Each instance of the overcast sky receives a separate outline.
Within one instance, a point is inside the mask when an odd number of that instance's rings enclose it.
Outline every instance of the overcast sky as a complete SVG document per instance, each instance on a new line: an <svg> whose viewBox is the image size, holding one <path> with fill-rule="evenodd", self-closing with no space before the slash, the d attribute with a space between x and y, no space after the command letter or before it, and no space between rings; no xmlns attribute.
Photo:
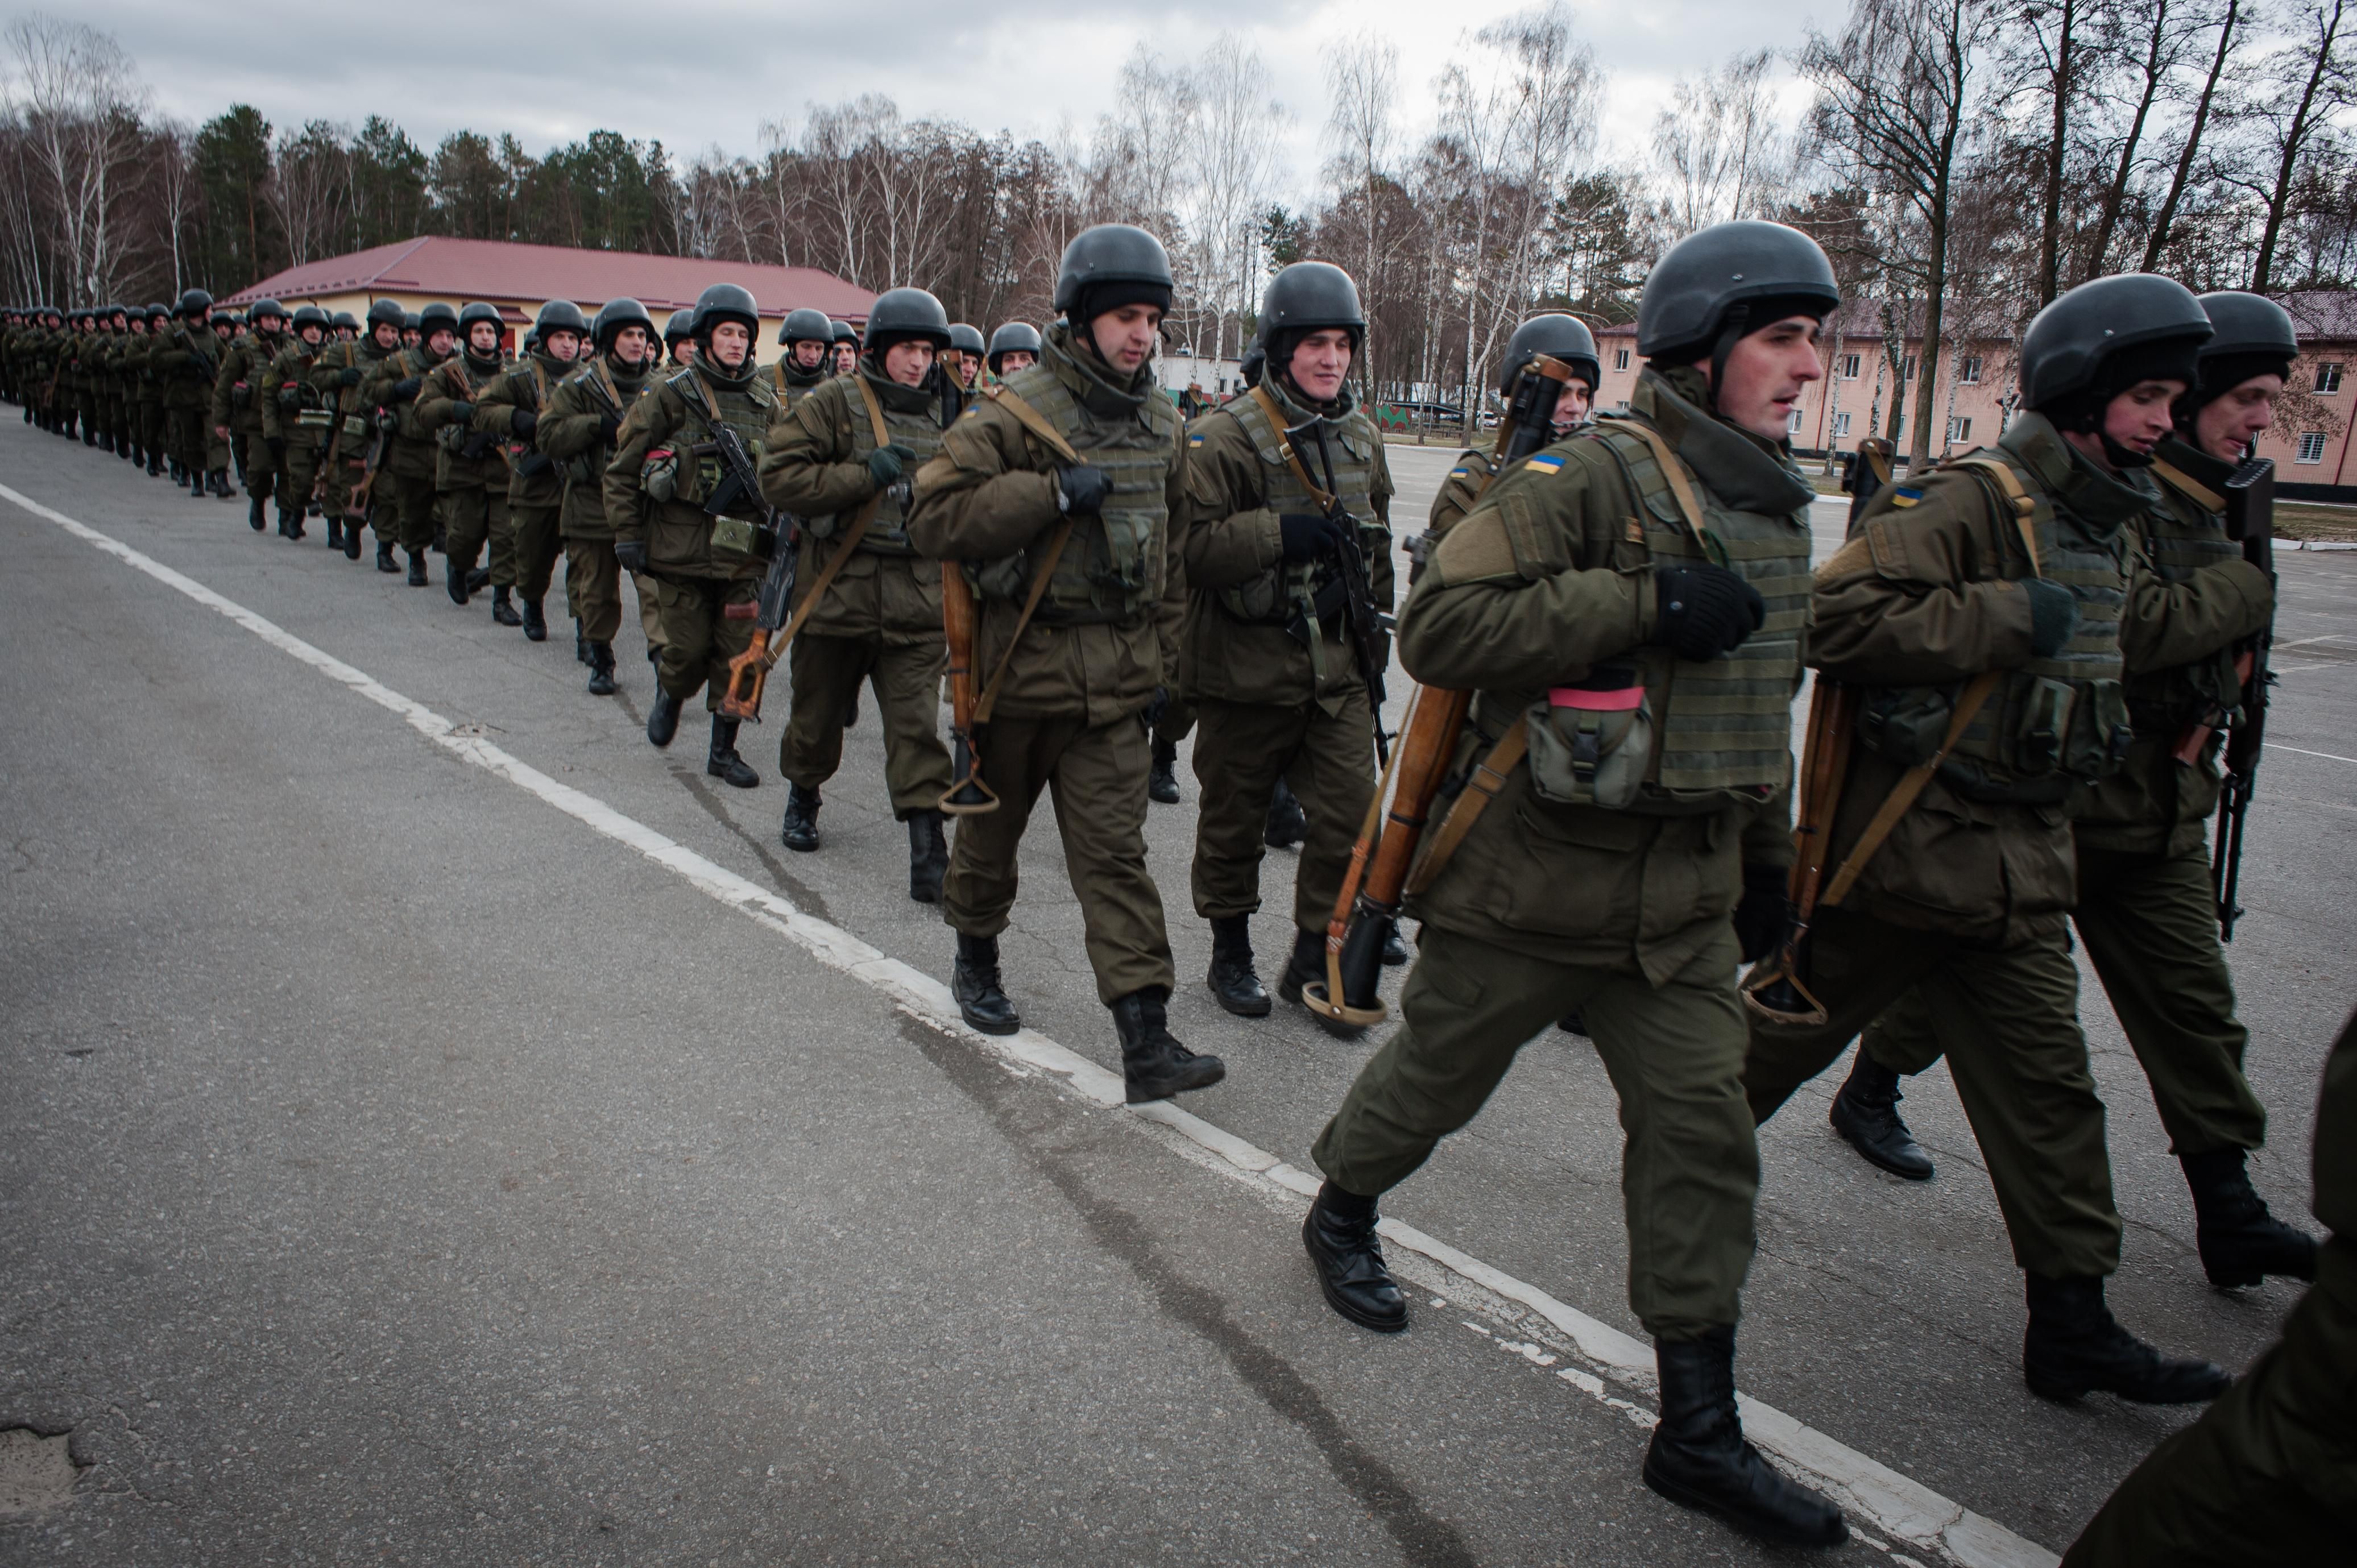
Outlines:
<svg viewBox="0 0 2357 1568"><path fill-rule="evenodd" d="M1402 113L1412 131L1429 130L1432 78L1485 21L1525 8L1511 0L1267 0L1178 9L1164 0L878 0L816 5L802 0L674 0L662 5L581 0L549 7L466 0L399 0L399 4L222 4L216 0L79 0L40 7L113 32L167 114L195 124L242 100L284 128L316 117L355 124L373 112L394 119L428 150L451 129L513 130L534 155L599 127L662 142L683 158L711 145L758 156L763 123L801 124L806 106L877 91L895 99L905 116L958 117L979 130L1052 138L1065 122L1082 134L1111 104L1114 74L1140 38L1168 60L1192 59L1223 30L1239 34L1270 66L1293 120L1284 188L1298 198L1315 191L1326 105L1320 51L1339 40L1373 33L1400 46ZM1608 142L1631 154L1644 145L1654 111L1675 79L1741 50L1797 46L1809 24L1837 26L1846 0L1572 0L1575 25L1611 79L1599 118ZM35 7L0 4L10 16Z"/></svg>

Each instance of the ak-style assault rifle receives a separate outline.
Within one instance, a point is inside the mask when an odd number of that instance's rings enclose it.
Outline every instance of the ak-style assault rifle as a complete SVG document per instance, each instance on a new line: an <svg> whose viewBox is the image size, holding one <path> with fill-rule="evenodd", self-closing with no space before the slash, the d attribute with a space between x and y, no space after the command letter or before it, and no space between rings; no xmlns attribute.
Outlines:
<svg viewBox="0 0 2357 1568"><path fill-rule="evenodd" d="M1390 740L1383 726L1382 711L1387 696L1383 672L1387 660L1386 641L1394 627L1393 618L1373 606L1369 568L1357 533L1361 524L1343 505L1335 488L1335 477L1323 422L1313 418L1304 425L1286 428L1285 436L1298 463L1302 432L1306 429L1315 434L1317 449L1325 485L1318 497L1337 534L1336 564L1342 591L1342 613L1347 639L1360 674L1368 690L1372 717L1373 737L1380 766L1389 768ZM1314 623L1305 629L1312 640L1321 634Z"/></svg>
<svg viewBox="0 0 2357 1568"><path fill-rule="evenodd" d="M707 408L712 453L719 458L722 474L704 509L706 517L716 520L749 505L759 516L754 530L757 554L766 549L769 567L753 606L728 606L723 613L730 618L753 618L757 625L748 649L730 660L720 713L728 719L758 718L768 671L774 662L765 658L770 636L785 623L794 585L797 553L792 521L770 505L760 490L756 467L739 435Z"/></svg>
<svg viewBox="0 0 2357 1568"><path fill-rule="evenodd" d="M2197 767L2212 734L2223 724L2228 735L2220 761L2223 779L2212 875L2222 941L2232 941L2235 923L2243 912L2237 897L2245 820L2254 794L2274 672L2268 668L2274 630L2271 621L2237 650L2235 667L2242 687L2234 714L2215 713L2186 731L2173 755L2180 764ZM2227 536L2241 542L2244 558L2276 581L2272 552L2272 491L2275 467L2272 459L2249 458L2236 467L2221 485Z"/></svg>

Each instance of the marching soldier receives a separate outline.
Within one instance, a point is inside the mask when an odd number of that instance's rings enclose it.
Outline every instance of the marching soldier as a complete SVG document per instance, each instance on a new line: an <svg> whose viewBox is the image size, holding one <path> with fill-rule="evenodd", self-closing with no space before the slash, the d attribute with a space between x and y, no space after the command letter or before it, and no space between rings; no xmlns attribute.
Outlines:
<svg viewBox="0 0 2357 1568"><path fill-rule="evenodd" d="M832 361L832 373L838 376L847 376L855 373L860 349L860 334L845 322L834 321L832 325L833 353Z"/></svg>
<svg viewBox="0 0 2357 1568"><path fill-rule="evenodd" d="M978 328L962 322L950 324L951 349L946 362L952 378L961 393L970 398L976 390L987 353L986 344ZM876 326L870 318L868 337L872 348Z"/></svg>
<svg viewBox="0 0 2357 1568"><path fill-rule="evenodd" d="M447 591L453 603L461 606L488 581L493 585L492 619L500 626L520 626L521 618L510 601L515 571L512 523L507 502L512 465L500 437L476 425L477 408L486 389L506 371L505 330L498 306L479 302L466 305L458 318L459 350L431 369L414 402L417 423L439 446L435 484L444 538ZM474 563L488 543L490 563L479 569Z"/></svg>
<svg viewBox="0 0 2357 1568"><path fill-rule="evenodd" d="M361 324L360 319L348 311L339 310L333 313L331 319L331 338L337 342L351 342L361 337Z"/></svg>
<svg viewBox="0 0 2357 1568"><path fill-rule="evenodd" d="M163 392L170 450L193 499L202 499L208 492L205 417L219 366L220 346L207 324L212 306L211 295L202 289L188 288L176 304L164 342L151 355ZM225 475L220 488L226 490Z"/></svg>
<svg viewBox="0 0 2357 1568"><path fill-rule="evenodd" d="M576 653L591 669L587 690L593 694L615 694L613 640L620 620L620 569L616 557L614 526L606 513L604 478L624 421L645 391L657 352L655 322L637 300L619 296L603 305L590 328L590 356L582 367L554 388L533 432L540 452L556 465L562 484L559 523L566 557L568 599L576 610Z"/></svg>
<svg viewBox="0 0 2357 1568"><path fill-rule="evenodd" d="M805 394L814 391L830 379L828 365L833 341L833 323L823 313L807 306L790 311L780 324L778 341L786 352L770 368L771 381L781 410L788 410Z"/></svg>
<svg viewBox="0 0 2357 1568"><path fill-rule="evenodd" d="M693 362L696 348L694 334L695 311L692 307L673 311L668 318L663 332L663 342L668 360L663 369L666 374L673 373Z"/></svg>
<svg viewBox="0 0 2357 1568"><path fill-rule="evenodd" d="M415 349L423 347L426 337L424 312L406 312L404 316L401 330L401 348L407 349Z"/></svg>
<svg viewBox="0 0 2357 1568"><path fill-rule="evenodd" d="M132 459L134 450L129 376L126 372L132 336L130 311L120 304L105 306L102 334L105 341L101 359L105 410L104 447L124 461Z"/></svg>
<svg viewBox="0 0 2357 1568"><path fill-rule="evenodd" d="M943 436L943 451L919 472L909 533L921 553L960 564L979 600L973 649L963 656L981 686L974 741L976 768L998 798L996 810L961 818L942 902L958 943L952 986L966 1023L986 1034L1014 1033L1021 1020L1001 986L997 944L1017 894L1017 852L1040 790L1052 789L1068 875L1082 908L1088 957L1120 1038L1128 1100L1135 1104L1214 1084L1225 1075L1219 1058L1189 1053L1167 1029L1167 1004L1174 977L1160 896L1146 867L1144 826L1151 712L1173 682L1186 581L1172 515L1182 503L1188 462L1182 427L1150 363L1173 287L1168 255L1154 236L1128 225L1097 225L1078 235L1064 251L1053 302L1064 319L1049 333L1040 363L1017 372Z"/></svg>
<svg viewBox="0 0 2357 1568"><path fill-rule="evenodd" d="M2083 284L2041 311L2024 337L2020 374L2026 405L1997 445L1878 494L1851 539L1816 574L1812 663L1858 703L1854 734L1826 737L1847 752L1846 780L1824 840L1830 874L1796 967L1815 1005L1797 1011L1755 1007L1743 1080L1755 1117L1763 1122L1893 1002L1915 987L1943 1017L1939 1034L2027 1279L2026 1382L2040 1397L2067 1400L2095 1390L2148 1404L2212 1400L2229 1382L2215 1364L2165 1356L2119 1326L2104 1304L2104 1279L2118 1267L2122 1226L2112 1197L2103 1114L2077 1016L2078 974L2068 940L2068 914L2079 893L2070 807L2106 789L2132 750L2131 708L2122 682L2124 639L2150 669L2181 665L2216 643L2222 622L2242 630L2266 620L2266 585L2220 573L2208 584L2223 596L2183 628L2136 625L2157 584L2132 553L2141 516L2158 502L2143 473L2171 424L2170 403L2194 386L2197 351L2213 332L2198 301L2173 281L2132 274Z"/></svg>
<svg viewBox="0 0 2357 1568"><path fill-rule="evenodd" d="M1592 333L1577 317L1549 313L1525 320L1508 341L1499 381L1500 396L1511 398L1523 369L1542 354L1570 365L1575 376L1563 385L1550 420L1552 433L1560 440L1588 421L1601 377L1600 361ZM1451 525L1469 510L1494 473L1490 451L1475 445L1461 451L1429 509L1426 535L1411 543L1411 554L1419 564Z"/></svg>
<svg viewBox="0 0 2357 1568"><path fill-rule="evenodd" d="M1631 1307L1655 1340L1663 1409L1642 1471L1653 1489L1771 1542L1827 1546L1847 1537L1839 1509L1767 1466L1741 1434L1733 1369L1740 1288L1752 1256L1759 1162L1740 1078L1745 1036L1736 969L1778 940L1784 908L1790 713L1807 627L1810 488L1789 456L1788 413L1819 370L1817 327L1839 302L1832 266L1807 236L1776 224L1744 220L1709 227L1672 248L1648 277L1640 306L1638 350L1648 358L1626 414L1576 432L1503 476L1435 549L1400 618L1402 662L1427 686L1478 692L1459 765L1480 764L1427 851L1448 851L1409 908L1425 921L1397 1030L1369 1062L1312 1149L1326 1179L1303 1233L1327 1301L1351 1321L1385 1332L1405 1327L1407 1310L1375 1240L1376 1201L1480 1111L1524 1043L1577 1007L1621 1099Z"/></svg>
<svg viewBox="0 0 2357 1568"><path fill-rule="evenodd" d="M581 345L591 330L588 317L570 300L554 300L541 307L524 358L480 389L472 423L477 435L490 436L506 453L509 469L506 501L512 541L513 575L521 605L521 624L528 641L546 640L544 603L558 551L563 478L553 461L536 446L536 428L555 385L575 370ZM495 615L502 594L495 582Z"/></svg>
<svg viewBox="0 0 2357 1568"><path fill-rule="evenodd" d="M919 288L896 288L877 296L857 376L827 380L781 413L770 429L760 468L764 492L771 504L802 519L802 539L794 608L802 623L791 650L792 706L780 749L780 770L791 788L780 834L786 848L805 853L818 849L821 788L840 766L845 715L864 681L873 688L884 726L888 785L896 818L907 824L910 843L909 897L922 903L938 903L948 860L940 800L953 784L949 755L939 736L940 691L944 664L941 567L917 558L906 531L907 478L941 450L942 434L964 405L952 369L953 331L937 297Z"/></svg>
<svg viewBox="0 0 2357 1568"><path fill-rule="evenodd" d="M323 439L322 459L329 473L325 510L331 520L347 512L364 484L371 490L368 520L377 536L375 568L388 574L402 570L393 553L399 539L398 506L390 497L377 494L396 415L377 403L374 395L386 385L386 374L402 354L400 340L406 312L394 301L380 299L369 306L365 334L351 341L327 346L316 359L308 379L330 410L330 441ZM345 521L342 544L348 558L359 558L361 519L355 516Z"/></svg>
<svg viewBox="0 0 2357 1568"><path fill-rule="evenodd" d="M295 309L290 337L261 373L259 398L264 442L278 473L278 534L294 541L304 537L304 521L315 489L328 420L325 400L310 379L327 334L328 316L316 305L304 305ZM344 548L340 510L333 510L325 520L328 547Z"/></svg>
<svg viewBox="0 0 2357 1568"><path fill-rule="evenodd" d="M989 340L986 356L988 371L994 381L1003 381L1018 371L1037 362L1041 353L1042 340L1039 329L1025 322L1004 323L994 331Z"/></svg>
<svg viewBox="0 0 2357 1568"><path fill-rule="evenodd" d="M288 312L274 299L256 300L246 312L251 331L232 339L221 358L211 396L210 423L215 438L233 444L249 497L249 526L258 533L264 528L266 509L275 490L277 468L266 441L259 392L266 369L282 346L280 338Z"/></svg>
<svg viewBox="0 0 2357 1568"><path fill-rule="evenodd" d="M753 602L772 539L759 523L759 497L742 493L718 518L706 514L705 505L732 478L716 454L714 431L725 424L757 465L777 405L770 381L759 373L752 345L760 322L753 295L738 285L720 283L704 290L694 311L692 362L650 388L626 418L603 480L606 510L616 529L615 555L624 567L653 576L662 639L657 691L645 725L650 743L666 748L675 735L684 701L703 688L712 720L706 772L737 788L753 788L760 778L735 749L739 722L719 714L730 660L751 644Z"/></svg>
<svg viewBox="0 0 2357 1568"><path fill-rule="evenodd" d="M145 472L151 477L162 477L166 471L167 418L165 404L166 381L157 371L156 361L172 317L169 306L153 302L145 307L145 335L144 342L135 346L130 359L135 376L139 426L145 459ZM178 465L176 460L170 465L177 484Z"/></svg>
<svg viewBox="0 0 2357 1568"><path fill-rule="evenodd" d="M418 404L428 376L454 353L457 338L458 315L447 303L436 301L404 320L404 338L409 337L408 320L414 319L419 341L382 359L361 392L363 405L389 411L392 419L376 483L379 489L391 484L390 510L395 523L395 540L407 555L407 583L421 587L429 582L425 557L436 533L434 511L438 451L430 428L423 423ZM387 510L381 510L374 515L381 541ZM378 507L385 509L388 498L378 497ZM379 567L387 557L381 544Z"/></svg>
<svg viewBox="0 0 2357 1568"><path fill-rule="evenodd" d="M2195 383L2173 406L2176 431L2148 458L2160 501L2136 519L2134 546L2147 574L2122 614L2125 693L2136 738L2118 771L2096 784L2073 811L2079 894L2071 918L2143 1069L2195 1202L2198 1251L2210 1282L2222 1288L2257 1284L2266 1274L2312 1280L2317 1256L2315 1239L2272 1218L2244 1172L2246 1155L2265 1142L2266 1113L2241 1070L2248 1033L2235 1015L2233 983L2220 944L2206 826L2219 801L2221 733L2209 724L2241 701L2233 644L2268 624L2274 586L2226 535L2220 487L2273 419L2272 406L2298 352L2291 319L2279 305L2255 295L2223 292L2200 297L2215 333L2199 350ZM1925 995L1918 991L1886 1011L1866 1033L1855 1069L1833 1104L1832 1123L1870 1162L1918 1180L1932 1169L1897 1113L1899 1076L1925 1070L1942 1053L1940 1029ZM2189 734L2203 739L2190 763L2177 757Z"/></svg>
<svg viewBox="0 0 2357 1568"><path fill-rule="evenodd" d="M1362 668L1361 637L1387 646L1393 585L1388 507L1393 489L1380 435L1357 403L1347 378L1366 327L1354 283L1331 263L1301 261L1286 267L1270 282L1260 313L1260 344L1271 371L1246 395L1189 426L1187 498L1173 521L1182 541L1189 597L1178 662L1178 696L1192 707L1199 730L1192 758L1201 800L1190 883L1195 911L1211 924L1213 951L1206 984L1228 1013L1263 1017L1273 1005L1254 970L1248 924L1261 904L1259 879L1270 802L1281 777L1304 806L1307 822L1291 909L1296 936L1278 992L1298 1003L1303 983L1324 974L1325 929L1375 781L1371 685L1382 670Z"/></svg>

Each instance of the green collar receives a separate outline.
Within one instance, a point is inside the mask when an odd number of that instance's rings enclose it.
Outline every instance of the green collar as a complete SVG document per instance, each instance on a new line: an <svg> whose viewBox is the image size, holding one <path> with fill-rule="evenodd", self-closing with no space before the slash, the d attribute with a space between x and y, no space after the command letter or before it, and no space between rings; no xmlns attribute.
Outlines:
<svg viewBox="0 0 2357 1568"><path fill-rule="evenodd" d="M888 412L908 414L924 414L939 404L939 392L935 374L930 371L924 381L914 387L904 385L888 376L864 355L858 364L858 373L874 392L880 405Z"/></svg>
<svg viewBox="0 0 2357 1568"><path fill-rule="evenodd" d="M2157 498L2149 489L2150 478L2140 471L2116 477L2104 473L2065 440L2060 431L2042 414L2028 411L2016 418L1998 445L2023 463L2067 511L2099 532L2110 533L2147 510Z"/></svg>
<svg viewBox="0 0 2357 1568"><path fill-rule="evenodd" d="M1091 413L1114 417L1141 414L1146 395L1155 395L1154 371L1149 359L1125 387L1093 349L1076 340L1070 324L1060 322L1052 326L1044 338L1042 365L1067 387L1077 402Z"/></svg>
<svg viewBox="0 0 2357 1568"><path fill-rule="evenodd" d="M1698 398L1706 390L1700 371L1685 365L1663 372L1648 366L1641 374L1631 399L1631 413L1661 433L1714 495L1734 510L1786 517L1806 510L1816 493L1792 465L1783 443L1771 443L1706 412Z"/></svg>

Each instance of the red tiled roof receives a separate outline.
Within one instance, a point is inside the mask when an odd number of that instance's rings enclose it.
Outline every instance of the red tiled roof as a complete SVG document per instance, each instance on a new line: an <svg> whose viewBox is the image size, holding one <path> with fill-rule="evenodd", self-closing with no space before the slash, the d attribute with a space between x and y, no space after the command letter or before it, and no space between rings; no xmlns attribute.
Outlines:
<svg viewBox="0 0 2357 1568"><path fill-rule="evenodd" d="M230 306L269 295L284 299L358 290L429 295L458 303L475 299L542 300L565 297L591 309L611 297L629 296L653 309L690 306L704 288L720 281L740 285L751 292L764 315L774 316L806 306L856 324L865 320L876 295L818 269L431 236L422 236L288 269L229 297Z"/></svg>

